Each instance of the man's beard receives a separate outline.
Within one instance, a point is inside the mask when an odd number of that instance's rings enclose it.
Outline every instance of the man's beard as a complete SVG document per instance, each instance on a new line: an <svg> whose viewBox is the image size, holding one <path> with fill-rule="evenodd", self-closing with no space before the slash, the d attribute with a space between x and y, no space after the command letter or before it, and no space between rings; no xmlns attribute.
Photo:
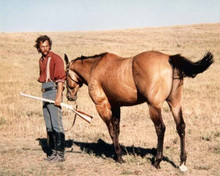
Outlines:
<svg viewBox="0 0 220 176"><path fill-rule="evenodd" d="M45 52L41 52L43 56L47 56L49 53L49 51L43 51Z"/></svg>

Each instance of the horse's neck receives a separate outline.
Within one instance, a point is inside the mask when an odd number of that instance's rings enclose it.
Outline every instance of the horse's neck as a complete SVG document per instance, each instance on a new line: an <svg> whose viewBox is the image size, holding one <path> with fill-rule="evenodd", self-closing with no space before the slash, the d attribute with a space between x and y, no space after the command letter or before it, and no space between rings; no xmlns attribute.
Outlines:
<svg viewBox="0 0 220 176"><path fill-rule="evenodd" d="M86 60L81 60L77 62L76 72L85 82L85 84L88 84L88 80L91 72L91 70L93 66L96 61L95 59L84 59Z"/></svg>

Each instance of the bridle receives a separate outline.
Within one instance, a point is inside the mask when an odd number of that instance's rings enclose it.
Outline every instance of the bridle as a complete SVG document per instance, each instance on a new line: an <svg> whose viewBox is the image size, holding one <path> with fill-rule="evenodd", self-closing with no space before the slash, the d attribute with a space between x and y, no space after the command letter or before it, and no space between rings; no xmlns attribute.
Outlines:
<svg viewBox="0 0 220 176"><path fill-rule="evenodd" d="M66 70L66 78L68 76L71 80L78 84L80 84L79 81L74 80L69 74L69 71L73 71L69 69L69 65L68 63ZM75 124L76 120L77 113L76 115L76 112L73 120L73 122L70 128L64 131L66 132L70 131ZM71 89L68 85L66 81L67 93L69 88L70 89ZM77 110L78 106L76 100L75 103L75 107L76 105L75 109Z"/></svg>
<svg viewBox="0 0 220 176"><path fill-rule="evenodd" d="M66 78L68 76L71 80L78 84L81 84L81 80L78 76L78 80L73 79L70 75L69 72L70 71L74 72L68 68L66 70Z"/></svg>
<svg viewBox="0 0 220 176"><path fill-rule="evenodd" d="M75 101L77 98L76 92L77 92L79 88L83 85L83 81L82 80L75 72L76 71L71 70L69 66L71 65L69 64L73 62L71 61L66 67L66 77L67 81L66 82L67 94L67 98L72 101ZM68 79L76 84L78 85L75 85L69 86L68 83ZM71 93L73 90L75 93L76 94L72 96Z"/></svg>
<svg viewBox="0 0 220 176"><path fill-rule="evenodd" d="M79 76L73 71L69 68L69 66L71 62L67 65L66 70L66 78L69 77L70 79L81 87L83 83L82 82L82 81ZM73 78L72 78L71 74L68 73L70 72L74 72L74 73L77 77L77 80L76 80ZM75 89L70 87L69 88L67 81L66 82L67 92L68 90L69 89Z"/></svg>

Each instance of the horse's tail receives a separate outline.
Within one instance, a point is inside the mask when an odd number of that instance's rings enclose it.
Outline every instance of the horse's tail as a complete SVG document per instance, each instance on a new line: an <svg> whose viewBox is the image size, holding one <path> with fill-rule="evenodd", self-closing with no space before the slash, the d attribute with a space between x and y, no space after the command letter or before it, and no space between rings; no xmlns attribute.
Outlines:
<svg viewBox="0 0 220 176"><path fill-rule="evenodd" d="M213 55L211 52L207 52L204 57L200 60L196 62L193 62L185 58L178 54L179 55L176 55L170 56L169 61L173 68L175 68L179 70L179 76L184 77L190 77L194 78L197 74L201 73L204 71L214 62Z"/></svg>

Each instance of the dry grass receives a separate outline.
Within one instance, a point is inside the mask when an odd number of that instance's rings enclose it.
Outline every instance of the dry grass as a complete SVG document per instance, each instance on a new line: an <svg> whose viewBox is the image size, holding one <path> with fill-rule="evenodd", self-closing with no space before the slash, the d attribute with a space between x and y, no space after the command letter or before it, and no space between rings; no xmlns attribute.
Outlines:
<svg viewBox="0 0 220 176"><path fill-rule="evenodd" d="M174 167L179 165L179 140L171 114L167 105L164 103L163 117L167 128L165 137L164 154L166 158L161 164L162 169L156 171L151 164L154 157L156 144L156 136L153 124L149 118L148 110L146 104L139 105L134 107L122 107L122 113L120 143L123 144L125 164L121 165L114 162L112 158L112 150L111 141L105 125L99 117L92 102L88 96L87 87L83 86L79 93L78 105L80 110L95 116L90 125L78 118L72 131L66 133L66 141L67 145L66 154L67 159L65 163L50 164L42 160L45 155L42 149L45 145L45 127L40 102L20 97L19 92L41 96L40 89L40 84L36 81L38 77L38 60L40 56L33 47L35 39L42 33L0 33L0 134L0 175L111 175L157 175L161 176L168 175L207 175L220 176L220 120L219 116L220 108L220 83L219 79L220 69L220 24L205 24L203 25L196 25L153 28L133 29L110 31L82 32L63 32L47 33L54 41L53 50L61 56L65 53L72 59L82 55L91 55L103 52L112 52L122 56L131 56L147 50L156 50L171 54L179 53L193 60L201 58L206 51L212 51L216 60L209 70L193 79L185 79L184 92L183 111L186 123L186 143L188 155L187 165L189 170L184 174ZM70 127L73 119L73 114L64 109L63 116L64 125L66 129Z"/></svg>

